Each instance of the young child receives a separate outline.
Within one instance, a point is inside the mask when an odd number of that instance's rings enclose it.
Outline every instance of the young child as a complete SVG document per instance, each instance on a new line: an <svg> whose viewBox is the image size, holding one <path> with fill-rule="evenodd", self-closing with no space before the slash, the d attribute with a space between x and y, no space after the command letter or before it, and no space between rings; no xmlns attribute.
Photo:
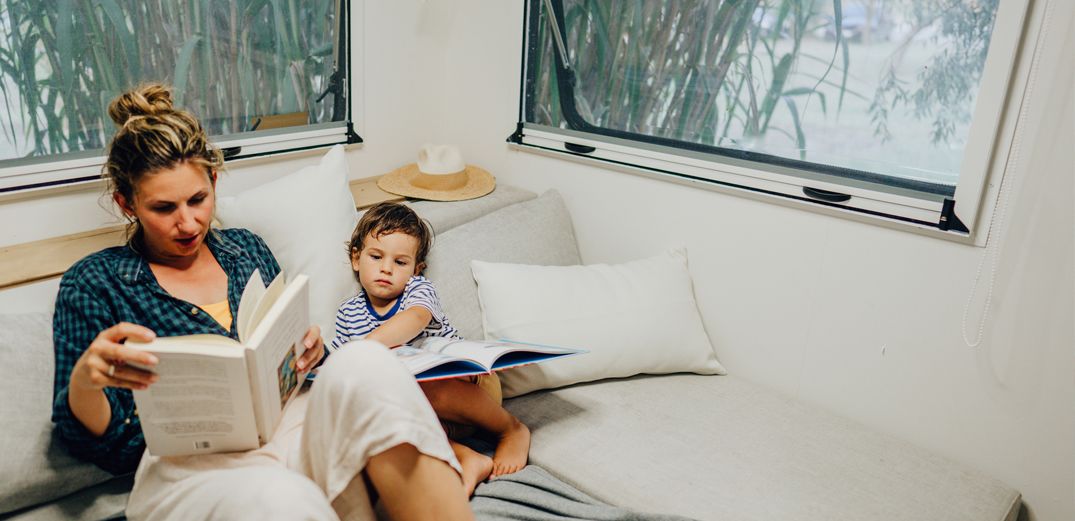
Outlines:
<svg viewBox="0 0 1075 521"><path fill-rule="evenodd" d="M361 288L358 294L341 305L337 313L336 332L331 348L335 350L347 341L365 338L393 347L429 336L459 337L458 332L448 323L432 283L420 275L425 266L424 261L432 242L432 230L411 208L397 203L381 203L368 210L357 225L349 245L352 266ZM516 472L526 465L530 440L530 430L501 406L499 382L493 374L476 378L450 379L419 383L441 420L479 427L500 438L492 459L454 441L450 443L463 468L463 481L469 495L485 478Z"/></svg>

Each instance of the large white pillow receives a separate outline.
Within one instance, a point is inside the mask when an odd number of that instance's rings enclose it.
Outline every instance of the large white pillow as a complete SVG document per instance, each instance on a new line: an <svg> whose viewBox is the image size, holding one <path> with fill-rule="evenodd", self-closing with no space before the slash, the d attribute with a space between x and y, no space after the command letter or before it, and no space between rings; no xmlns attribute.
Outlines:
<svg viewBox="0 0 1075 521"><path fill-rule="evenodd" d="M697 310L685 250L673 250L661 255L617 265L549 266L492 263L475 260L470 263L477 284L486 339L503 339L559 345L587 349L587 354L501 372L505 397L513 397L536 390L607 378L626 377L641 373L654 374L689 372L704 374L726 374L716 357Z"/></svg>
<svg viewBox="0 0 1075 521"><path fill-rule="evenodd" d="M306 167L287 176L245 191L234 197L221 197L217 203L217 218L225 228L248 228L264 240L289 278L301 272L309 276L310 314L312 322L320 327L323 337L330 340L335 330L335 315L338 305L358 292L358 284L353 275L346 247L358 219L348 180L348 170L343 147L338 145L331 148L316 165Z"/></svg>

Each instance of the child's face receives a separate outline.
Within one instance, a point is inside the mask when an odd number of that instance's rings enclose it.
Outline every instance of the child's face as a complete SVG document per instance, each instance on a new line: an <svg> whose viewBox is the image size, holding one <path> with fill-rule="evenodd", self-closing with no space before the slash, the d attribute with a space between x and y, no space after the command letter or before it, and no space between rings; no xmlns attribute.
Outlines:
<svg viewBox="0 0 1075 521"><path fill-rule="evenodd" d="M395 232L375 238L372 234L365 237L362 250L352 254L352 267L359 275L359 281L373 305L386 305L401 295L410 277L420 272L424 266L415 263L419 242L417 238L403 233Z"/></svg>

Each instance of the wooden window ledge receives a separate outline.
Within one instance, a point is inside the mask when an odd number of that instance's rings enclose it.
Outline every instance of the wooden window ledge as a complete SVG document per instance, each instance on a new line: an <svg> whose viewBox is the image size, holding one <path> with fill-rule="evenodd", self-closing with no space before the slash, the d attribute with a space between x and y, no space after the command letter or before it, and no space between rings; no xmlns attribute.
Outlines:
<svg viewBox="0 0 1075 521"><path fill-rule="evenodd" d="M61 276L75 262L89 254L105 248L123 244L125 237L125 225L114 225L99 229L0 248L0 290ZM402 201L403 197L385 192L379 188L376 183L380 176L351 181L350 186L357 208L362 209L384 201Z"/></svg>

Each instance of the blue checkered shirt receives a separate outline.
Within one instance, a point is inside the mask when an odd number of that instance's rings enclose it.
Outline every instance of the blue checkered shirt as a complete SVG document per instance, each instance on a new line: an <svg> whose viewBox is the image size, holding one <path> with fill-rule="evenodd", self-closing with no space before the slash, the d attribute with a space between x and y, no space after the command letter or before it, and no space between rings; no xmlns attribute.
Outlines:
<svg viewBox="0 0 1075 521"><path fill-rule="evenodd" d="M61 281L55 309L53 326L55 353L54 401L52 419L59 437L72 454L115 474L134 471L146 446L131 391L118 388L104 389L111 407L111 419L104 434L98 437L89 432L73 414L67 401L70 374L76 362L100 332L120 322L129 322L147 327L161 337L203 333L224 334L237 339L236 320L232 321L231 331L227 331L213 318L193 304L173 297L160 286L145 259L127 247L113 247L90 255L80 260L66 272ZM277 261L261 238L244 229L224 229L208 234L206 243L228 278L228 298L233 318L245 284L256 268L265 282L271 281L280 271Z"/></svg>

